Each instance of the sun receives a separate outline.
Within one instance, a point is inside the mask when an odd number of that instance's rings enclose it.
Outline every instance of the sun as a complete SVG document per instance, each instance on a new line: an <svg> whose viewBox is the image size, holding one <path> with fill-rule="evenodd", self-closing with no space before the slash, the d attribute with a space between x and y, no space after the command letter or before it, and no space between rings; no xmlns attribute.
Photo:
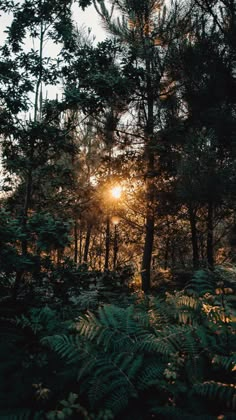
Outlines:
<svg viewBox="0 0 236 420"><path fill-rule="evenodd" d="M113 198L118 199L121 197L122 190L121 186L114 186L111 190L111 194Z"/></svg>

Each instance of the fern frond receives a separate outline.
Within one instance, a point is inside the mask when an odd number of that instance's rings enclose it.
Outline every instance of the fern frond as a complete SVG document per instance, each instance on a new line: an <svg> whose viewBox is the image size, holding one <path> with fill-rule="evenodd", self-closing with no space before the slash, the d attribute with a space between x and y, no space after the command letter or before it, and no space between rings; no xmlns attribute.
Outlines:
<svg viewBox="0 0 236 420"><path fill-rule="evenodd" d="M78 379L81 383L81 388L89 397L90 404L93 406L104 400L104 406L115 411L116 412L121 406L125 407L129 398L137 396L137 392L135 382L137 376L142 369L143 361L143 357L139 355L124 353L103 354L96 354L96 358L92 352L83 363L79 373Z"/></svg>
<svg viewBox="0 0 236 420"><path fill-rule="evenodd" d="M81 336L85 337L87 340L95 342L105 348L105 351L109 349L118 351L127 349L128 351L135 343L138 335L142 335L144 331L142 326L133 319L133 310L132 306L126 309L114 307L113 305L107 305L99 309L98 318L90 312L84 317L81 317L79 322L77 325L77 329Z"/></svg>
<svg viewBox="0 0 236 420"><path fill-rule="evenodd" d="M31 419L36 420L41 420L45 417L44 416L42 412L37 412L32 415L32 413L30 410L26 409L21 409L17 410L13 410L9 411L10 410L0 411L0 419L3 420L27 420Z"/></svg>
<svg viewBox="0 0 236 420"><path fill-rule="evenodd" d="M182 308L184 307L195 310L199 309L199 306L201 309L201 304L199 298L192 296L187 295L182 293L183 292L179 292L174 295L167 294L167 297L166 302L171 304L177 307L178 308Z"/></svg>
<svg viewBox="0 0 236 420"><path fill-rule="evenodd" d="M225 404L227 408L230 408L235 409L236 407L236 386L232 384L228 384L217 382L211 381L209 382L205 382L202 384L198 384L194 385L193 389L197 394L208 398L212 400L220 401Z"/></svg>
<svg viewBox="0 0 236 420"><path fill-rule="evenodd" d="M199 298L187 295L182 292L179 292L174 295L167 295L167 303L172 306L172 310L176 319L177 319L180 324L184 324L195 325L199 322L199 320L201 313L202 303Z"/></svg>
<svg viewBox="0 0 236 420"><path fill-rule="evenodd" d="M3 412L0 412L0 418L3 420L29 420L30 412L29 410L18 410L20 411L10 414L12 413L7 414Z"/></svg>
<svg viewBox="0 0 236 420"><path fill-rule="evenodd" d="M214 363L220 366L224 369L228 371L236 371L236 354L231 354L233 355L227 356L215 355L213 358L212 363Z"/></svg>
<svg viewBox="0 0 236 420"><path fill-rule="evenodd" d="M172 355L178 352L187 352L191 351L191 353L196 351L193 351L197 345L195 342L195 339L193 335L193 331L190 327L170 325L165 327L163 331L155 331L155 333L147 333L143 336L141 341L138 342L136 346L140 351L144 351L150 353L159 353L165 355Z"/></svg>
<svg viewBox="0 0 236 420"><path fill-rule="evenodd" d="M150 325L154 326L155 327L166 325L168 325L173 322L174 318L174 311L173 309L170 305L166 305L166 302L158 298L156 298L151 300L149 313Z"/></svg>
<svg viewBox="0 0 236 420"><path fill-rule="evenodd" d="M43 330L47 330L48 332L53 331L55 331L55 328L57 324L56 315L56 311L55 311L51 309L47 306L43 307L45 308L35 308L31 310L28 316L22 315L21 316L16 318L16 324L22 328L28 328L35 334L42 331Z"/></svg>
<svg viewBox="0 0 236 420"><path fill-rule="evenodd" d="M156 407L152 410L153 414L156 414L167 420L171 419L178 420L206 420L214 420L217 418L214 416L209 416L202 414L200 416L198 415L191 414L187 412L183 409L180 409L174 406L163 406L161 407Z"/></svg>
<svg viewBox="0 0 236 420"><path fill-rule="evenodd" d="M163 375L165 368L165 366L160 362L153 361L148 364L148 365L143 367L142 371L141 371L137 381L137 388L141 390L144 390L149 388L150 386L155 385L161 380L163 380Z"/></svg>
<svg viewBox="0 0 236 420"><path fill-rule="evenodd" d="M62 358L66 359L67 363L71 364L72 363L76 361L80 358L81 340L79 336L77 335L68 335L70 336L62 335L53 335L55 336L48 337L44 337L41 341L42 344L48 346L53 350Z"/></svg>
<svg viewBox="0 0 236 420"><path fill-rule="evenodd" d="M114 375L115 379L118 376L122 377L129 384L133 387L132 380L135 376L142 365L143 357L139 355L131 354L126 353L128 352L125 352L116 354L116 353L106 355L98 355L97 357L88 354L88 359L84 363L80 372L79 378L88 374L92 373L93 377L98 377L100 376L103 380L108 379L110 380Z"/></svg>
<svg viewBox="0 0 236 420"><path fill-rule="evenodd" d="M99 303L99 293L97 289L93 290L85 291L82 291L78 297L74 296L71 296L69 300L72 304L76 305L77 308L78 306L80 310L87 310L92 308L93 309L97 308Z"/></svg>
<svg viewBox="0 0 236 420"><path fill-rule="evenodd" d="M207 293L214 294L215 288L215 280L213 275L210 271L204 270L196 270L193 277L187 285L186 284L185 291L186 291L195 295L199 296L203 296Z"/></svg>
<svg viewBox="0 0 236 420"><path fill-rule="evenodd" d="M113 392L109 399L106 403L105 406L109 409L115 414L118 413L127 407L130 395L127 393L125 388L119 388L121 389L117 389L116 392Z"/></svg>

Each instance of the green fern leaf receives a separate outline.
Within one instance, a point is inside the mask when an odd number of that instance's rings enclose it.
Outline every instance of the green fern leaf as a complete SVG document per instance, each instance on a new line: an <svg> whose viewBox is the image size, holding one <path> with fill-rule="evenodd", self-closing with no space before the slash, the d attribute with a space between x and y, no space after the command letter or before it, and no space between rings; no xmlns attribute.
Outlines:
<svg viewBox="0 0 236 420"><path fill-rule="evenodd" d="M79 359L80 357L81 341L78 335L68 335L70 336L62 335L55 335L51 337L44 337L41 341L42 345L47 345L58 354L61 358L65 358L67 361L67 363L72 363Z"/></svg>
<svg viewBox="0 0 236 420"><path fill-rule="evenodd" d="M201 269L203 270L196 270L192 279L186 286L185 289L188 293L192 293L199 296L203 296L207 293L214 294L215 290L215 280L213 275L212 272L205 270Z"/></svg>
<svg viewBox="0 0 236 420"><path fill-rule="evenodd" d="M204 382L203 384L198 384L194 385L194 391L198 394L204 397L206 397L213 400L218 400L224 403L225 403L226 407L234 409L236 408L236 386L232 384L228 384L217 382L212 381L208 382Z"/></svg>
<svg viewBox="0 0 236 420"><path fill-rule="evenodd" d="M227 356L215 355L213 358L212 363L216 364L224 368L225 370L230 371L235 371L236 369L236 354L231 354L233 355Z"/></svg>
<svg viewBox="0 0 236 420"><path fill-rule="evenodd" d="M145 366L140 373L140 374L137 379L137 385L136 385L138 389L143 390L148 389L150 386L158 384L159 381L163 380L163 375L165 368L162 364L155 361L152 362L147 365L149 366Z"/></svg>
<svg viewBox="0 0 236 420"><path fill-rule="evenodd" d="M42 420L44 417L43 413L41 412L34 413L33 416L30 410L26 409L21 409L12 411L14 410L8 411L10 410L0 411L0 419L3 420L30 420L28 419L37 420Z"/></svg>

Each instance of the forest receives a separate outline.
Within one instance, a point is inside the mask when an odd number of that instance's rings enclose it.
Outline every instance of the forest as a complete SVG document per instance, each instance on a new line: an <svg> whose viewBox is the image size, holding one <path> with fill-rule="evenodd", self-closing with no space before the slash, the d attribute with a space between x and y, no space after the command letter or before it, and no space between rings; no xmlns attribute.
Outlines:
<svg viewBox="0 0 236 420"><path fill-rule="evenodd" d="M0 40L0 420L152 420L234 420L236 408L236 81L236 0L0 0L1 35ZM105 35L103 41L97 41L89 22L81 26L80 17L85 10L94 10Z"/></svg>

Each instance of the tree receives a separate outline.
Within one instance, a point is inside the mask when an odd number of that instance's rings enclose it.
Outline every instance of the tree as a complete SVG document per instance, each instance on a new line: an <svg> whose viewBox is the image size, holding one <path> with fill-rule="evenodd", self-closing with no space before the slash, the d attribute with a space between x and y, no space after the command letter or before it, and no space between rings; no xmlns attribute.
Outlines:
<svg viewBox="0 0 236 420"><path fill-rule="evenodd" d="M176 3L172 11L168 11L163 1L152 1L141 2L140 1L112 1L112 12L115 7L122 15L115 22L103 1L95 3L97 9L110 32L126 46L126 54L123 59L123 69L135 85L131 105L136 107L135 115L137 127L136 134L143 137L144 143L143 155L146 198L146 215L144 248L142 260L142 288L146 293L150 288L150 281L151 261L154 237L156 192L154 179L158 169L158 154L154 147L158 141L158 133L161 127L160 110L160 98L163 94L162 89L165 76L165 66L172 40L176 35L173 23L179 13Z"/></svg>
<svg viewBox="0 0 236 420"><path fill-rule="evenodd" d="M68 181L70 171L68 158L76 152L71 134L71 120L62 119L64 111L57 100L43 102L43 86L58 84L61 76L60 65L60 59L45 56L44 49L44 43L49 39L56 43L61 43L63 48L69 50L73 47L75 38L71 15L71 1L56 2L48 0L39 0L35 3L26 1L16 5L8 2L1 2L1 10L13 12L13 20L7 31L7 39L5 44L1 49L2 81L5 81L7 71L7 82L1 91L2 106L1 111L1 126L3 157L3 165L8 174L16 175L18 182L18 186L14 193L16 197L18 189L18 207L16 215L20 220L22 232L21 241L22 255L27 259L32 250L29 242L32 238L30 231L30 221L32 212L41 211L43 206L46 215L45 201L42 201L49 192L54 196L62 184ZM32 37L39 49L27 51L24 47L25 40L28 36ZM23 111L31 111L31 102L30 91L34 95L33 106L33 117L29 114L28 120L18 112ZM20 284L25 270L17 270L16 285ZM46 189L47 181L44 180L51 176L50 189ZM64 176L59 175L59 169Z"/></svg>

